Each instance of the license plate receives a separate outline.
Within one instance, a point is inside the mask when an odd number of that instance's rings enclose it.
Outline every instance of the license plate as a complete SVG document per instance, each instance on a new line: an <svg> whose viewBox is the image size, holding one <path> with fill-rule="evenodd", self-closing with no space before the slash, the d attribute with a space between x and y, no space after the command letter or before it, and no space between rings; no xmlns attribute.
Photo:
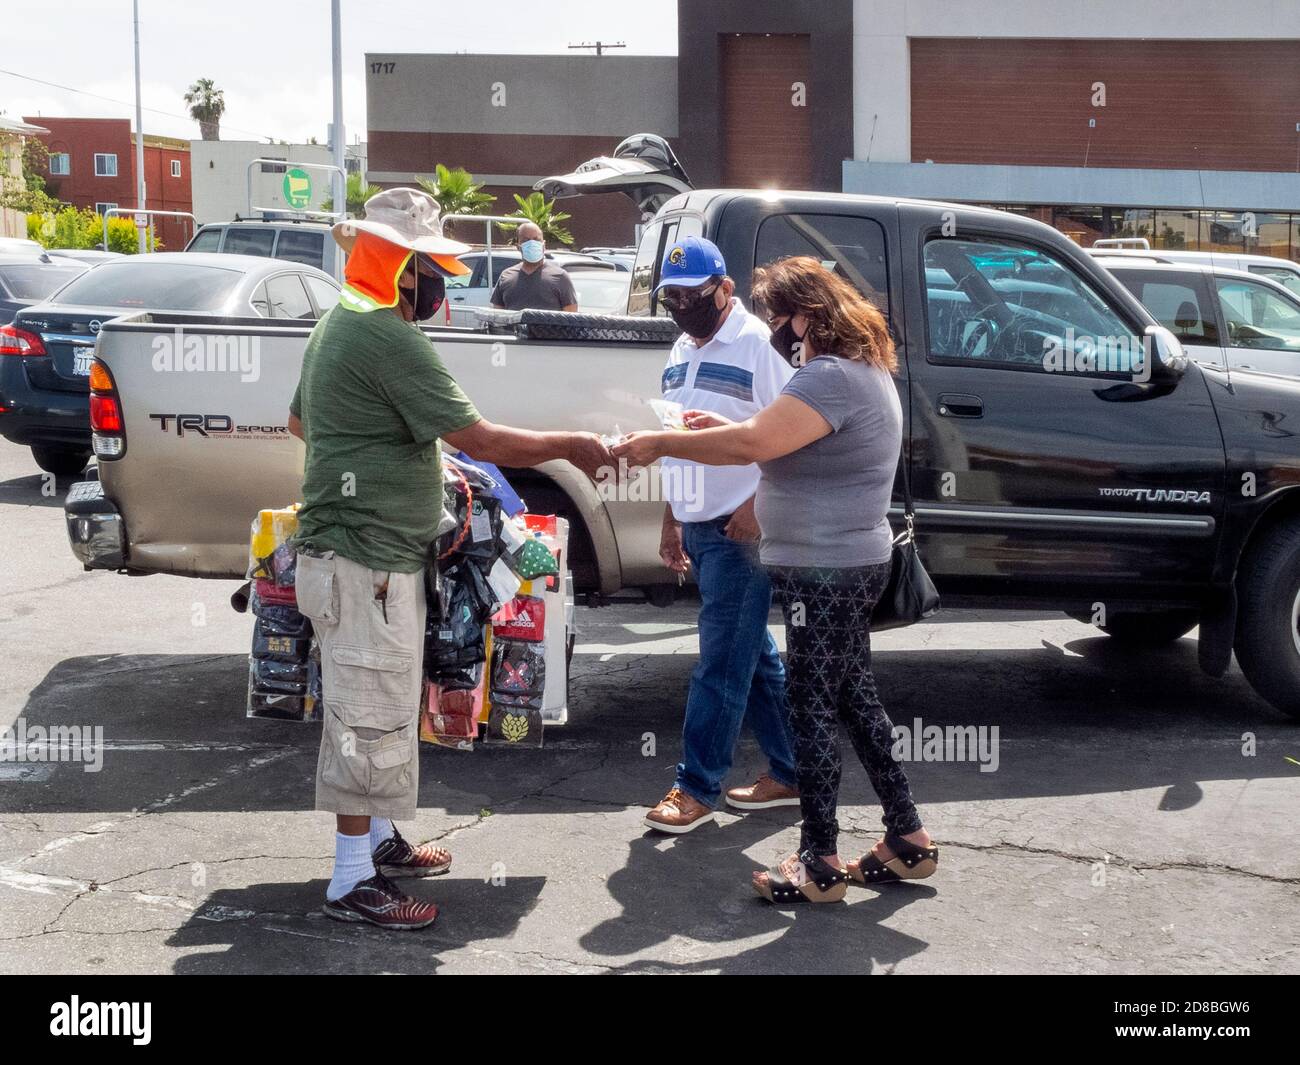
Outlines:
<svg viewBox="0 0 1300 1065"><path fill-rule="evenodd" d="M94 354L94 349L89 347L82 349L74 349L73 356L73 374L81 376L88 376L91 368L91 364Z"/></svg>

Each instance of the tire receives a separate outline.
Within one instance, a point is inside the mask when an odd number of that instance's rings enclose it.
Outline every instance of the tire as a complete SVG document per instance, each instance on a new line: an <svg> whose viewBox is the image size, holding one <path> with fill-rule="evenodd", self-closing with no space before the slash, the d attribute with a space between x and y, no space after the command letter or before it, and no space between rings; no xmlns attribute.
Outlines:
<svg viewBox="0 0 1300 1065"><path fill-rule="evenodd" d="M1234 646L1238 662L1255 691L1276 708L1292 718L1300 719L1300 542L1300 524L1281 525L1270 531L1251 549L1238 574L1238 615Z"/></svg>
<svg viewBox="0 0 1300 1065"><path fill-rule="evenodd" d="M1200 616L1193 610L1169 611L1145 613L1141 612L1116 614L1111 616L1107 624L1101 627L1103 631L1125 643L1147 648L1163 646L1175 642L1197 625Z"/></svg>
<svg viewBox="0 0 1300 1065"><path fill-rule="evenodd" d="M85 467L90 458L91 453L87 450L83 450L46 446L32 445L31 451L36 464L44 471L63 477L70 477L79 474Z"/></svg>

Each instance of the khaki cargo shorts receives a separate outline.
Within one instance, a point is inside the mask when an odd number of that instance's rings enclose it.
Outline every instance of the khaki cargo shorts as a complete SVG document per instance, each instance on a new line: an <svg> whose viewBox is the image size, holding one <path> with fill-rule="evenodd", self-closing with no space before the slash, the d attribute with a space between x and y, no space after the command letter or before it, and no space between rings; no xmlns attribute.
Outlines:
<svg viewBox="0 0 1300 1065"><path fill-rule="evenodd" d="M316 809L346 815L369 815L409 821L415 817L418 786L418 721L422 690L422 650L427 608L423 573L404 574L373 570L326 551L321 558L300 552L297 559L296 588L299 609L311 620L320 644L324 708L323 729L316 779Z"/></svg>

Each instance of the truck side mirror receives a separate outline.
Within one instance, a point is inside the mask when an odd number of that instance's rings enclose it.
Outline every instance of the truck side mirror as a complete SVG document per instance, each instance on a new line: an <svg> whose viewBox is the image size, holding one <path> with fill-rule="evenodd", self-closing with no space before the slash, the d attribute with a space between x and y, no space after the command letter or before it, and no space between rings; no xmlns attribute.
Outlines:
<svg viewBox="0 0 1300 1065"><path fill-rule="evenodd" d="M1180 341L1167 327L1160 325L1148 325L1144 332L1148 339L1147 348L1153 361L1152 377L1167 380L1176 380L1182 377L1186 370L1188 360Z"/></svg>

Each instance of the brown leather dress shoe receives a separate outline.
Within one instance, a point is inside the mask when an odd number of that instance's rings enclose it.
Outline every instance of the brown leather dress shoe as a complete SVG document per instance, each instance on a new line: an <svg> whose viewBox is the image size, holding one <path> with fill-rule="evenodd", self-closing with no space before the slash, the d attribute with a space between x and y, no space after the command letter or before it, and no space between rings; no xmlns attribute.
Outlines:
<svg viewBox="0 0 1300 1065"><path fill-rule="evenodd" d="M715 812L710 808L696 801L677 787L673 787L664 798L646 815L644 822L647 827L662 832L674 834L681 834L689 832L700 825L714 820Z"/></svg>
<svg viewBox="0 0 1300 1065"><path fill-rule="evenodd" d="M752 785L736 787L728 790L726 794L726 803L736 809L750 811L786 806L799 806L799 794L797 789L785 786L766 774L762 774Z"/></svg>

